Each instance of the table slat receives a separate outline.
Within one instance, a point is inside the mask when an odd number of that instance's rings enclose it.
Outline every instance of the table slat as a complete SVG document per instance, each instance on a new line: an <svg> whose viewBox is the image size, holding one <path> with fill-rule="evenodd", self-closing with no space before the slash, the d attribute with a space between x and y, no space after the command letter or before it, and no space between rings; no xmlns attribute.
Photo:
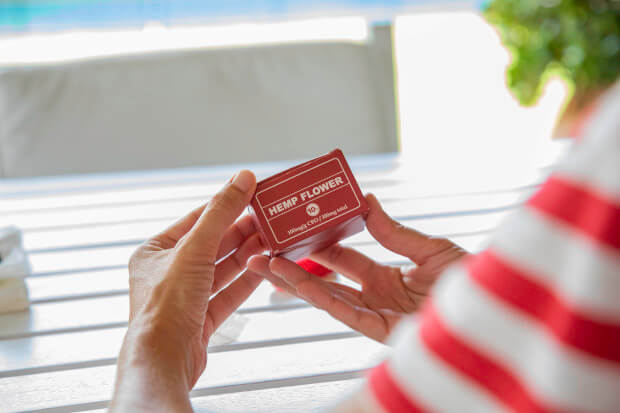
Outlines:
<svg viewBox="0 0 620 413"><path fill-rule="evenodd" d="M365 337L336 340L226 352L210 354L206 372L197 382L195 393L208 396L210 388L217 392L217 386L229 386L223 390L227 393L235 393L236 388L246 388L247 384L278 380L273 387L281 387L287 383L300 384L298 379L316 375L323 375L365 369L375 364L386 355L386 347ZM115 366L104 366L4 378L0 378L0 387L4 396L0 401L0 411L29 410L62 407L68 410L85 410L103 408L111 396L115 370Z"/></svg>
<svg viewBox="0 0 620 413"><path fill-rule="evenodd" d="M31 305L30 311L25 311L0 315L0 340L46 334L55 334L63 332L119 327L125 326L127 322L129 304L127 295L114 296L35 304ZM282 298L279 294L274 294L274 289L269 283L263 282L241 307L239 311L246 314L265 311L275 311L298 307L305 305L301 300L295 299Z"/></svg>
<svg viewBox="0 0 620 413"><path fill-rule="evenodd" d="M354 379L284 387L271 388L263 390L256 390L203 397L195 397L191 399L195 413L237 413L241 412L264 413L297 413L301 412L308 413L321 413L326 411L326 406L331 406L346 395L351 393L360 387L364 381L360 378ZM88 410L88 413L105 413L106 409Z"/></svg>
<svg viewBox="0 0 620 413"><path fill-rule="evenodd" d="M198 198L186 200L168 200L164 202L155 202L136 205L118 206L103 206L84 209L67 210L41 210L37 212L28 212L9 214L3 214L0 218L0 225L12 224L30 232L43 231L47 229L68 229L94 225L127 224L134 222L157 221L166 221L184 215L189 211L202 204L202 200ZM402 194L397 198L391 198L381 199L387 211L393 215L432 214L454 211L471 210L498 207L516 203L532 192L533 188L521 188L523 189L487 193L457 194L430 197L408 198Z"/></svg>
<svg viewBox="0 0 620 413"><path fill-rule="evenodd" d="M39 336L9 340L0 340L0 377L4 377L87 367L95 365L114 365L126 330L122 327L109 329ZM287 311L254 313L245 315L247 323L240 336L235 342L224 345L216 345L209 348L210 352L236 351L240 349L276 346L298 342L321 341L332 340L358 334L324 312L308 307Z"/></svg>

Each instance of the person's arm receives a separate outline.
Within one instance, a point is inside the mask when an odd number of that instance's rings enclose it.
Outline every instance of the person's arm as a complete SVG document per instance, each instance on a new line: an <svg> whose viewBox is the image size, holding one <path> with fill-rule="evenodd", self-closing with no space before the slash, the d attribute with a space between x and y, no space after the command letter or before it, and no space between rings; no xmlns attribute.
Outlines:
<svg viewBox="0 0 620 413"><path fill-rule="evenodd" d="M135 252L130 261L130 323L119 357L114 394L110 407L111 412L162 411L184 412L192 410L189 392L205 369L207 361L206 349L211 335L221 324L258 286L263 279L250 271L243 271L248 257L265 250L249 216L236 221L249 202L255 188L255 177L250 171L242 171L211 199L207 205L197 209L160 234L147 241Z"/></svg>
<svg viewBox="0 0 620 413"><path fill-rule="evenodd" d="M192 408L188 396L189 383L185 373L186 367L182 365L180 361L169 356L176 352L161 348L165 343L156 329L152 330L149 326L133 324L126 337L118 361L118 372L114 395L110 408L110 412L134 412L145 411L154 412L158 411L191 412Z"/></svg>

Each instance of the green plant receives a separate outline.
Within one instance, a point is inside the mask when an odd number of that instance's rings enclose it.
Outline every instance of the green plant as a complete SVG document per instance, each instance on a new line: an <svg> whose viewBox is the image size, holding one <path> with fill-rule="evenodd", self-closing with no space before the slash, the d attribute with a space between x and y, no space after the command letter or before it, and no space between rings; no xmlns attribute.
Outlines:
<svg viewBox="0 0 620 413"><path fill-rule="evenodd" d="M620 0L490 0L484 8L484 14L488 21L497 27L504 43L512 53L513 60L507 71L508 86L523 105L530 105L536 102L549 75L558 74L568 82L573 91L574 100L585 102L589 95L595 94L616 80L620 72Z"/></svg>

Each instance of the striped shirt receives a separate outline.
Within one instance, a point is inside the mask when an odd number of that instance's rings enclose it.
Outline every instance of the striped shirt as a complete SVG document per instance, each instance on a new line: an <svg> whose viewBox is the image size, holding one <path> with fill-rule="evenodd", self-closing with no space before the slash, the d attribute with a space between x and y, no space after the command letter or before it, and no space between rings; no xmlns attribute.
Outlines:
<svg viewBox="0 0 620 413"><path fill-rule="evenodd" d="M419 315L400 324L394 334L394 352L390 358L369 373L368 387L377 402L387 412L620 412L620 85L610 93L585 130L581 140L536 194L501 226L485 251L448 270L440 279L424 309Z"/></svg>

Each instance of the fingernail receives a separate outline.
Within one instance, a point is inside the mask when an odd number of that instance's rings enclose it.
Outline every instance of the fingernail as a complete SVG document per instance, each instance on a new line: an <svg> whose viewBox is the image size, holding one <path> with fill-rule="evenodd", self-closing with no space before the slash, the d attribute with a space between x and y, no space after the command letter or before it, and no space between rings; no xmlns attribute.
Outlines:
<svg viewBox="0 0 620 413"><path fill-rule="evenodd" d="M235 175L232 179L232 183L231 184L235 186L242 191L245 192L249 191L253 187L255 179L253 173L247 170L242 170Z"/></svg>
<svg viewBox="0 0 620 413"><path fill-rule="evenodd" d="M246 266L249 266L250 262L251 260L252 262L255 257L261 257L264 255L260 254L254 254L250 256L246 261Z"/></svg>

